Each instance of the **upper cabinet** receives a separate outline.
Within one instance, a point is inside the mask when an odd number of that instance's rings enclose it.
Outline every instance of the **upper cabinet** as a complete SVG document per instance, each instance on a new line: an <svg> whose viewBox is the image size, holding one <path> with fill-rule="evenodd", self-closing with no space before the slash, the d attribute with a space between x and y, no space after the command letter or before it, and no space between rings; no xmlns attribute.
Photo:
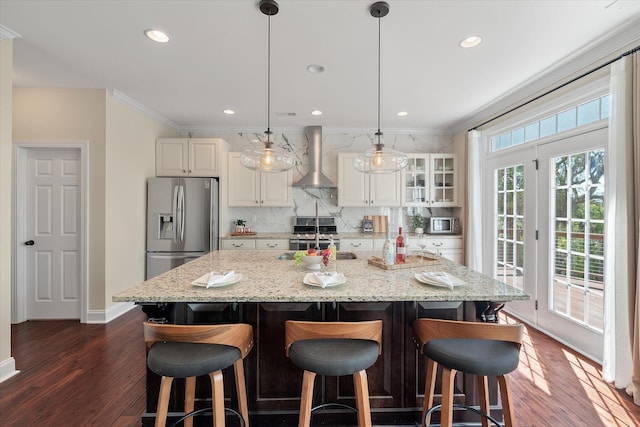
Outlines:
<svg viewBox="0 0 640 427"><path fill-rule="evenodd" d="M359 154L356 153L338 153L338 206L363 207L369 206L372 207L396 207L401 206L401 192L402 176L401 172L389 174L365 174L354 169L352 165L353 158Z"/></svg>
<svg viewBox="0 0 640 427"><path fill-rule="evenodd" d="M258 206L273 207L286 207L293 206L292 192L293 174L292 170L278 173L267 173L257 172L244 167L240 162L240 152L230 152L228 155L228 206L241 207L254 207Z"/></svg>
<svg viewBox="0 0 640 427"><path fill-rule="evenodd" d="M402 206L427 207L458 207L458 186L457 155L453 153L435 153L433 154L408 154L409 161L407 166L402 173Z"/></svg>
<svg viewBox="0 0 640 427"><path fill-rule="evenodd" d="M223 153L220 148L225 144L222 139L214 138L205 139L201 138L196 139L190 138L162 138L156 140L156 176L199 176L212 177L220 175L220 158Z"/></svg>

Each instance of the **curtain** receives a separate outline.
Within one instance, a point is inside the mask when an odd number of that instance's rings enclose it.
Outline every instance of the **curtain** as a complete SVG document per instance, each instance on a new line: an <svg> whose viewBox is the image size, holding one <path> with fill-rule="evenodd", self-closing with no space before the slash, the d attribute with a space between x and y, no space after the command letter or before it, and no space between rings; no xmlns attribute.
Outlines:
<svg viewBox="0 0 640 427"><path fill-rule="evenodd" d="M618 388L626 388L636 404L640 406L640 276L638 268L640 261L640 151L640 55L637 53L623 57L611 65L609 142L606 162L605 241L605 290L603 376L605 380L611 382Z"/></svg>
<svg viewBox="0 0 640 427"><path fill-rule="evenodd" d="M468 161L467 184L467 208L465 258L467 266L471 269L481 272L483 268L482 249L482 196L483 192L482 183L483 177L481 159L482 148L481 145L481 131L472 130L468 132L467 139L467 157Z"/></svg>

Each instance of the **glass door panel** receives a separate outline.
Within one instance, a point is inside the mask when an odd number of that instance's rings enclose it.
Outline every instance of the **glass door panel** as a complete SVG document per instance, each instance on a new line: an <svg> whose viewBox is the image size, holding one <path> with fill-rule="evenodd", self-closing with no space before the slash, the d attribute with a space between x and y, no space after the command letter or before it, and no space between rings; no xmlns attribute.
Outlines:
<svg viewBox="0 0 640 427"><path fill-rule="evenodd" d="M604 290L604 167L605 145L607 136L606 128L540 146L540 189L546 189L547 198L540 194L538 204L542 230L539 244L540 258L540 291L539 326L598 360L602 357L603 306Z"/></svg>

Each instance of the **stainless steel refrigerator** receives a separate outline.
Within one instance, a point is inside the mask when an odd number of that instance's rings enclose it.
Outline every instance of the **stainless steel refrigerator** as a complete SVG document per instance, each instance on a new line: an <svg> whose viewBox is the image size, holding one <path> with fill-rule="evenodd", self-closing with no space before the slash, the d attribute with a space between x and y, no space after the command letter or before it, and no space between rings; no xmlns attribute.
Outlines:
<svg viewBox="0 0 640 427"><path fill-rule="evenodd" d="M147 238L146 261L146 280L208 253L218 249L219 227L218 220L219 187L218 178L185 177L187 178L149 178L147 188Z"/></svg>

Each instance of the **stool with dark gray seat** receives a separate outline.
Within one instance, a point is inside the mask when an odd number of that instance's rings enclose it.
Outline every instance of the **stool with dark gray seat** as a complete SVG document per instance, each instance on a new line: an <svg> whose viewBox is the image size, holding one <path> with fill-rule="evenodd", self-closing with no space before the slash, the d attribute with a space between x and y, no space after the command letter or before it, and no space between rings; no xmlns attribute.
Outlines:
<svg viewBox="0 0 640 427"><path fill-rule="evenodd" d="M304 369L299 418L299 427L309 427L312 409L312 401L315 375L339 376L353 375L358 421L358 427L371 427L371 419L366 369L373 365L381 352L382 320L357 322L321 322L285 321L285 353L297 367Z"/></svg>
<svg viewBox="0 0 640 427"><path fill-rule="evenodd" d="M225 426L224 392L222 370L233 365L234 369L239 412L245 426L249 427L248 411L243 361L253 346L253 333L252 326L247 324L205 325L172 325L144 322L144 335L148 353L147 364L150 370L162 377L161 381L155 427L165 426L173 378L185 378L185 427L191 427L194 419L187 415L193 414L195 398L195 385L197 376L207 375L211 378L213 413L213 423L215 427Z"/></svg>
<svg viewBox="0 0 640 427"><path fill-rule="evenodd" d="M422 426L429 425L431 413L441 407L441 427L448 427L452 425L453 407L461 407L477 413L482 416L482 427L489 427L489 420L500 427L497 420L490 416L487 376L496 376L500 390L505 426L510 427L515 425L508 374L517 368L519 360L519 354L523 333L523 324L506 325L429 319L416 319L413 324L418 346L427 358L427 373L422 418ZM453 404L455 374L459 371L477 376L480 405L480 410L464 405ZM438 365L442 366L442 405L433 406L436 375Z"/></svg>

